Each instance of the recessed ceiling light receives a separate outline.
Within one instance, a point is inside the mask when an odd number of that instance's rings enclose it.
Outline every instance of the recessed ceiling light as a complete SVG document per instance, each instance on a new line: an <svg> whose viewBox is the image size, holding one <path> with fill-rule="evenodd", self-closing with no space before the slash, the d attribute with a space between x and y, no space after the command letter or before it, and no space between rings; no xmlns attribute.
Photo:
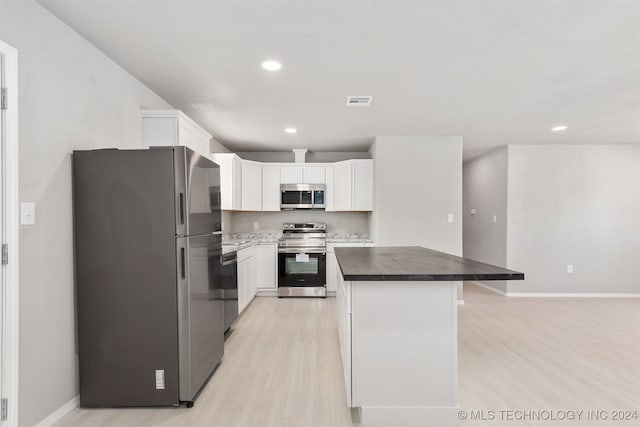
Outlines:
<svg viewBox="0 0 640 427"><path fill-rule="evenodd" d="M267 60L261 63L262 68L268 71L277 71L281 69L282 65L281 63L275 60Z"/></svg>
<svg viewBox="0 0 640 427"><path fill-rule="evenodd" d="M285 129L284 128L284 132L289 134L293 134L297 133L297 129L295 128L290 127Z"/></svg>
<svg viewBox="0 0 640 427"><path fill-rule="evenodd" d="M565 125L558 125L560 126L556 126L551 129L554 132L560 132L566 130L568 127Z"/></svg>

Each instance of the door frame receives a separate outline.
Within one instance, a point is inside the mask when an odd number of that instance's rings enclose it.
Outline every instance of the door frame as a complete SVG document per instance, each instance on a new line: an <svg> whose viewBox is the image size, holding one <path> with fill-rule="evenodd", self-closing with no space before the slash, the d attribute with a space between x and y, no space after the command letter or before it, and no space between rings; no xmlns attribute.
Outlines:
<svg viewBox="0 0 640 427"><path fill-rule="evenodd" d="M2 365L2 398L8 399L7 410L7 421L0 421L0 427L18 427L18 415L19 333L19 212L18 161L18 51L12 47L0 40L0 53L5 57L5 86L8 91L8 108L3 111L5 119L4 124L5 139L4 154L1 167L3 175L4 191L0 192L3 198L2 209L4 243L8 244L8 263L2 267L2 277L4 284L2 303L3 326Z"/></svg>

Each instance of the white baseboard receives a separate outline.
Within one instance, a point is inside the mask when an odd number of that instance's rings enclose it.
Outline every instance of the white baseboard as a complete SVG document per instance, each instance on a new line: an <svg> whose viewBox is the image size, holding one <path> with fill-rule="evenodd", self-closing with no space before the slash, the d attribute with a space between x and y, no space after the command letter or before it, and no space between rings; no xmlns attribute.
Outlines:
<svg viewBox="0 0 640 427"><path fill-rule="evenodd" d="M276 297L278 296L278 292L277 290L265 289L258 289L256 295L257 296L263 296Z"/></svg>
<svg viewBox="0 0 640 427"><path fill-rule="evenodd" d="M528 293L508 292L505 296L512 297L546 298L640 298L640 293Z"/></svg>
<svg viewBox="0 0 640 427"><path fill-rule="evenodd" d="M640 298L640 293L555 293L543 292L539 293L531 292L505 292L480 282L472 281L472 283L499 294L503 296L511 297L534 298Z"/></svg>
<svg viewBox="0 0 640 427"><path fill-rule="evenodd" d="M74 409L79 406L79 396L76 396L70 400L48 416L35 425L35 427L49 427L53 425L59 421L68 414Z"/></svg>
<svg viewBox="0 0 640 427"><path fill-rule="evenodd" d="M267 297L277 297L278 295L278 291L276 290L264 289L258 289L257 292L256 296ZM335 297L336 293L335 291L327 291L327 297Z"/></svg>

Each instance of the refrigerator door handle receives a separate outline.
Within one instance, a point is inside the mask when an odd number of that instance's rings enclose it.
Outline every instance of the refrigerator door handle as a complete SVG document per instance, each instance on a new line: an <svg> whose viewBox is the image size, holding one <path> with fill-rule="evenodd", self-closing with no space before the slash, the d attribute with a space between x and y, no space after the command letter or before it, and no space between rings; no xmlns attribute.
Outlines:
<svg viewBox="0 0 640 427"><path fill-rule="evenodd" d="M185 256L185 248L183 247L181 248L180 249L180 262L181 274L181 278L184 279L186 278L186 268L185 261L186 263Z"/></svg>
<svg viewBox="0 0 640 427"><path fill-rule="evenodd" d="M179 216L180 224L183 225L184 223L184 218L185 214L184 209L184 193L180 192L179 195Z"/></svg>

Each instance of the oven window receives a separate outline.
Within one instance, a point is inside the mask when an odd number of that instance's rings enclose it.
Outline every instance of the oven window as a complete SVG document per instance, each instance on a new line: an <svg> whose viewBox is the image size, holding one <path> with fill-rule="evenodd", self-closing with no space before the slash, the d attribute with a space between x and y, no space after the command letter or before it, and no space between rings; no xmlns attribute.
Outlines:
<svg viewBox="0 0 640 427"><path fill-rule="evenodd" d="M291 257L288 257L285 259L286 275L317 275L319 272L319 258L311 258L306 262L297 262L295 256Z"/></svg>
<svg viewBox="0 0 640 427"><path fill-rule="evenodd" d="M290 204L297 205L301 203L300 200L300 192L298 191L285 191L283 192L282 193L282 198L281 203L284 204Z"/></svg>

